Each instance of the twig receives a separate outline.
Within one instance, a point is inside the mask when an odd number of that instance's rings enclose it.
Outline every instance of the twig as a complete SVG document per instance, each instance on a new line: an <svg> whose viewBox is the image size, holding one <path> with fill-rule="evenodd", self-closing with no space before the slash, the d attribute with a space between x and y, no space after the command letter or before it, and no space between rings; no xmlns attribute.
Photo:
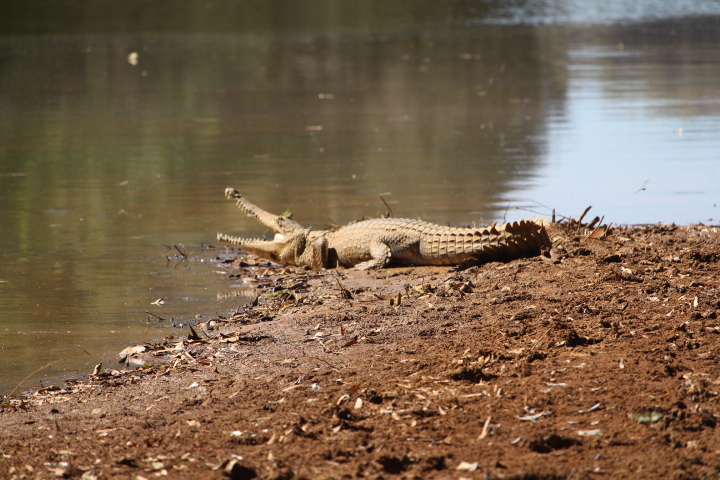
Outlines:
<svg viewBox="0 0 720 480"><path fill-rule="evenodd" d="M602 222L602 219L600 217L596 216L587 226L587 229L594 229L595 225L597 225Z"/></svg>
<svg viewBox="0 0 720 480"><path fill-rule="evenodd" d="M21 385L33 376L41 371L50 367L54 364L58 362L57 361L53 361L44 366L37 369L32 372L20 381L12 391L5 396L9 397L12 396L20 387Z"/></svg>
<svg viewBox="0 0 720 480"><path fill-rule="evenodd" d="M147 314L152 316L156 318L161 321L166 321L168 320L164 318L150 312L146 309L145 308L139 300L138 301L138 302Z"/></svg>
<svg viewBox="0 0 720 480"><path fill-rule="evenodd" d="M335 279L337 283L341 293L341 297L348 302L349 306L352 306L352 302L349 301L353 298L349 290L343 287L343 286L340 281L340 277L339 272L338 274L336 270L336 274Z"/></svg>
<svg viewBox="0 0 720 480"><path fill-rule="evenodd" d="M542 203L537 201L532 202L537 205L546 209L551 212L552 219L552 223L556 223L556 215L555 208L552 208ZM515 210L525 211L544 217L548 214L527 208L518 207L514 207ZM567 219L569 217L557 214L563 219Z"/></svg>
<svg viewBox="0 0 720 480"><path fill-rule="evenodd" d="M309 358L317 360L325 363L334 370L336 371L340 371L339 369L326 360L323 359L315 356L305 355L301 357L298 358Z"/></svg>
<svg viewBox="0 0 720 480"><path fill-rule="evenodd" d="M517 276L521 271L523 269L524 265L518 265L515 272L514 272L512 281L515 282L517 281Z"/></svg>
<svg viewBox="0 0 720 480"><path fill-rule="evenodd" d="M589 224L588 228L592 228L597 224L599 225L598 226L592 230L592 231L581 243L581 244L585 244L590 238L594 238L595 233L602 228L603 228L601 224L603 219L604 219L604 215L602 218L596 217L595 218L591 224ZM602 237L604 234L600 235L598 237ZM605 234L608 231L606 230Z"/></svg>
<svg viewBox="0 0 720 480"><path fill-rule="evenodd" d="M489 427L491 419L491 416L488 416L487 420L485 422L482 430L480 434L477 439L477 440L481 440L487 437L489 431Z"/></svg>
<svg viewBox="0 0 720 480"><path fill-rule="evenodd" d="M181 251L179 247L177 245L173 244L173 246L180 254L184 259L187 259L187 254L185 252Z"/></svg>
<svg viewBox="0 0 720 480"><path fill-rule="evenodd" d="M539 344L553 329L551 326L548 330L535 341L529 351L529 353L533 353Z"/></svg>
<svg viewBox="0 0 720 480"><path fill-rule="evenodd" d="M588 206L584 211L577 221L577 222L580 227L582 225L582 221L586 215L592 207L593 206Z"/></svg>
<svg viewBox="0 0 720 480"><path fill-rule="evenodd" d="M381 195L380 197L381 201L384 203L387 209L387 211L385 215L383 215L383 218L392 218L393 216L392 210L391 209L389 205Z"/></svg>

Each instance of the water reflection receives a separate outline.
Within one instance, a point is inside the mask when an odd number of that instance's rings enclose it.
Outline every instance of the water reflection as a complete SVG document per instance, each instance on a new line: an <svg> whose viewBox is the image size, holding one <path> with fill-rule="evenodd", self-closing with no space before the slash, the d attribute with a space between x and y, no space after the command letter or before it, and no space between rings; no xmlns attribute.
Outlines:
<svg viewBox="0 0 720 480"><path fill-rule="evenodd" d="M547 139L550 154L538 177L543 180L512 196L519 202L541 199L548 205L562 205L564 198L578 198L616 223L691 222L717 222L720 191L717 180L720 139L715 133L720 125L720 86L712 80L719 70L717 17L603 27L589 27L580 32L572 29L573 37L568 45L567 94L564 114L550 119ZM565 213L578 215L581 205Z"/></svg>
<svg viewBox="0 0 720 480"><path fill-rule="evenodd" d="M216 295L227 288L227 281L203 265L189 264L170 269L162 255L174 255L162 245L210 243L216 229L230 230L243 219L222 197L223 187L234 185L259 204L278 212L290 207L308 224L322 225L374 214L383 207L377 195L388 194L397 214L457 222L482 221L492 217L498 200L514 180L529 175L540 161L538 141L542 136L543 103L526 99L548 97L545 84L526 80L539 74L537 57L507 42L486 49L493 32L428 34L392 32L370 40L356 34L184 36L180 35L17 37L0 39L5 69L0 75L1 102L0 132L3 265L0 304L3 328L0 358L4 389L45 362L58 361L48 372L88 371L101 360L107 365L124 345L174 332L157 332L155 320L147 324L144 308L161 296L169 299L159 314L185 322L196 314L237 308L239 299ZM508 82L516 68L504 63L509 56L521 60L524 80ZM515 40L526 47L534 42L531 30L520 28Z"/></svg>
<svg viewBox="0 0 720 480"><path fill-rule="evenodd" d="M321 227L384 211L379 194L388 200L396 215L457 224L526 216L529 209L550 213L536 201L576 216L589 203L616 222L699 220L707 216L704 207L718 191L712 182L720 141L717 137L718 16L623 25L547 25L548 3L478 2L418 2L415 7L388 2L364 2L346 8L324 1L307 10L295 2L188 3L188 11L156 1L151 15L132 15L133 6L148 14L147 4L129 2L98 15L98 6L61 15L66 26L42 20L56 7L47 6L33 25L23 5L13 2L0 24L0 98L0 372L0 393L41 364L60 359L50 375L90 369L129 344L173 333L170 326L147 321L144 309L161 296L167 299L161 315L182 322L242 305L201 244L213 243L214 232L260 233L255 223L242 217L222 196L224 187L234 186L269 211L293 210L303 224ZM165 259L174 255L173 243L195 251L193 262ZM523 21L506 22L521 7Z"/></svg>

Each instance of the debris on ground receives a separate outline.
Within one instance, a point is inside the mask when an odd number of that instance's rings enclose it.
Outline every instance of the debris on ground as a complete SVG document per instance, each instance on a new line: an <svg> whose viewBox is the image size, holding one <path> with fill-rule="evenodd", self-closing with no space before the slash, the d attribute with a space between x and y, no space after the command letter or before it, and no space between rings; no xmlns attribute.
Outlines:
<svg viewBox="0 0 720 480"><path fill-rule="evenodd" d="M133 346L122 352L116 365L98 365L91 374L33 392L0 397L0 477L13 479L58 478L98 479L205 478L261 479L370 478L717 478L720 474L720 436L716 430L720 416L720 297L720 238L717 227L661 225L609 228L596 219L587 224L573 221L549 226L553 247L547 256L475 266L460 272L446 267L391 268L375 271L333 270L318 272L276 266L246 255L221 265L234 280L255 286L255 300L154 344Z"/></svg>

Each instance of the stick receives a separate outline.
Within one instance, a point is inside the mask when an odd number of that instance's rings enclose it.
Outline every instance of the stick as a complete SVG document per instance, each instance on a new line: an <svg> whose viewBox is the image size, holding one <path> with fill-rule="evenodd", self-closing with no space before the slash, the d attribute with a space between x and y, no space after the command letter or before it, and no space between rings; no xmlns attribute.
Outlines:
<svg viewBox="0 0 720 480"><path fill-rule="evenodd" d="M146 313L147 314L152 316L156 318L161 321L166 321L168 320L164 318L154 314L150 312L146 309L145 308L139 300L138 301L138 302Z"/></svg>
<svg viewBox="0 0 720 480"><path fill-rule="evenodd" d="M597 216L587 225L587 229L592 229L594 228L596 224L598 224L603 220L599 217Z"/></svg>
<svg viewBox="0 0 720 480"><path fill-rule="evenodd" d="M578 225L582 226L582 221L585 216L589 211L592 207L593 206L588 206L584 211L577 221Z"/></svg>
<svg viewBox="0 0 720 480"><path fill-rule="evenodd" d="M604 228L600 225L597 226L597 227L593 229L591 233L581 242L581 244L585 244L590 238L595 238L594 236L597 231L602 228ZM597 223L601 224L603 219L604 219L604 215L601 220L597 217L594 219L592 223L588 228L592 228L595 224L597 220ZM605 234L606 234L609 229L609 227L608 227L603 234L598 237L601 238Z"/></svg>
<svg viewBox="0 0 720 480"><path fill-rule="evenodd" d="M480 434L477 439L477 440L481 440L487 437L489 428L489 425L491 420L491 416L489 416L485 422L482 430Z"/></svg>
<svg viewBox="0 0 720 480"><path fill-rule="evenodd" d="M341 297L348 302L349 305L352 306L352 304L349 300L353 298L351 292L346 289L343 287L340 281L340 277L339 272L338 274L336 270L336 274L335 278L338 285L341 293Z"/></svg>
<svg viewBox="0 0 720 480"><path fill-rule="evenodd" d="M388 204L382 196L380 196L380 198L385 205L387 209L387 216L383 216L383 218L392 218L393 216L392 210Z"/></svg>
<svg viewBox="0 0 720 480"><path fill-rule="evenodd" d="M308 358L317 360L323 362L336 371L340 371L339 369L326 360L323 359L315 356L314 356L305 355L298 358Z"/></svg>
<svg viewBox="0 0 720 480"><path fill-rule="evenodd" d="M20 381L17 385L7 396L8 397L12 396L20 387L22 384L36 374L45 369L48 368L54 364L58 362L56 361L52 362L51 362L46 365L35 370L28 375Z"/></svg>
<svg viewBox="0 0 720 480"><path fill-rule="evenodd" d="M550 327L547 331L536 340L532 346L529 351L529 353L533 353L539 344L540 341L542 340L552 331L553 327Z"/></svg>
<svg viewBox="0 0 720 480"><path fill-rule="evenodd" d="M173 244L173 246L180 254L184 259L187 259L187 254L181 251L179 247L177 245Z"/></svg>

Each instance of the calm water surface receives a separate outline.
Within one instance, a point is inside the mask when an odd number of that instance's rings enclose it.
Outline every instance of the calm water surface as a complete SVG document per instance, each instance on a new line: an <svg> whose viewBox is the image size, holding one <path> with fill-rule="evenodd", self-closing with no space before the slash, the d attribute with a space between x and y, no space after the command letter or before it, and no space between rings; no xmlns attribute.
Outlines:
<svg viewBox="0 0 720 480"><path fill-rule="evenodd" d="M216 266L216 253L205 250L218 230L235 234L263 234L263 228L241 214L223 196L224 187L234 186L257 204L278 213L290 208L301 223L321 227L383 212L382 194L397 215L459 225L551 213L578 216L586 206L612 223L717 222L720 197L720 9L715 2L641 2L630 10L615 2L582 3L511 2L501 9L489 3L446 5L419 1L414 11L395 10L381 2L345 8L318 1L311 13L290 2L262 3L247 11L235 3L191 4L186 12L163 15L164 1L142 16L143 2L133 6L115 11L49 12L38 20L20 6L6 7L0 37L0 393L6 392L39 366L55 363L23 384L24 389L91 371L97 362L116 368L116 355L123 347L176 333L172 326L237 308L246 297ZM189 262L178 258L173 244L192 254ZM173 321L147 319L145 308ZM150 303L165 297L162 308Z"/></svg>

